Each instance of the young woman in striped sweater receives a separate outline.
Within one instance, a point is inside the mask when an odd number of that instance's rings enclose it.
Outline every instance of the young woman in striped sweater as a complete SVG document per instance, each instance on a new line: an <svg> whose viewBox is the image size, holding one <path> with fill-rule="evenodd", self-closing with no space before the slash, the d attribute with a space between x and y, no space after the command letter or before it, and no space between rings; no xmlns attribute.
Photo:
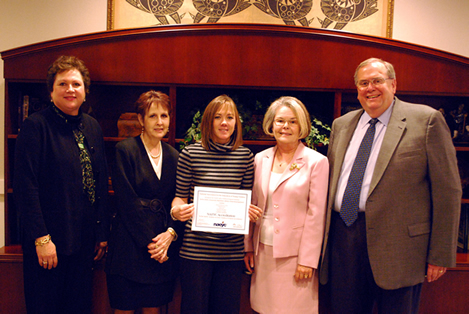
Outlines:
<svg viewBox="0 0 469 314"><path fill-rule="evenodd" d="M176 189L176 196L172 204L171 215L175 220L186 221L183 243L180 251L181 263L181 280L182 298L181 313L239 313L241 282L243 266L244 248L243 235L222 233L199 232L190 230L192 223L194 186L213 187L231 189L251 189L253 182L253 153L247 148L242 146L242 126L236 106L232 99L224 94L212 100L206 108L201 121L201 142L190 145L181 152L178 163ZM257 207L251 207L249 211L250 218L254 220L261 215Z"/></svg>

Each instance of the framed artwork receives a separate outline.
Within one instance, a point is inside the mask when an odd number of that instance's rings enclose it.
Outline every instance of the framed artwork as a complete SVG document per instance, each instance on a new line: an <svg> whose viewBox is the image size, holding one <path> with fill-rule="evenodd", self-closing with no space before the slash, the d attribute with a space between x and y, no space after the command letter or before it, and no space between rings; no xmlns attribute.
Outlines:
<svg viewBox="0 0 469 314"><path fill-rule="evenodd" d="M350 32L392 38L393 8L395 0L108 0L108 29L119 29L174 24L211 23L261 23L295 25L307 27L332 29Z"/></svg>

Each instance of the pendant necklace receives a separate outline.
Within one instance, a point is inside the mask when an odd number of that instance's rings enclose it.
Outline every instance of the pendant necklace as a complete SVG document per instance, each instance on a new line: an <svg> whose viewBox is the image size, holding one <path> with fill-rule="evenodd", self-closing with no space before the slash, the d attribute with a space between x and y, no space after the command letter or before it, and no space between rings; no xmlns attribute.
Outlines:
<svg viewBox="0 0 469 314"><path fill-rule="evenodd" d="M280 166L281 168L284 163L288 164L291 160L293 158L293 154L292 156L288 156L287 159L280 162L280 157L279 159L280 154L278 150L277 149L276 156L279 163L278 164L279 168ZM291 159L288 161L286 160Z"/></svg>

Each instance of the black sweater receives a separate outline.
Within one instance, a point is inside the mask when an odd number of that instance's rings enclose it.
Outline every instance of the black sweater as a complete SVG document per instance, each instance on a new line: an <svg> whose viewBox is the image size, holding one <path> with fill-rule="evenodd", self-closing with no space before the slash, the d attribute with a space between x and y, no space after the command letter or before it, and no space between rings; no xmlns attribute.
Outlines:
<svg viewBox="0 0 469 314"><path fill-rule="evenodd" d="M39 237L50 234L59 254L71 255L77 252L80 247L84 228L93 228L96 242L106 241L108 236L110 215L107 208L108 188L108 178L103 136L98 122L87 114L81 113L76 117L70 117L68 122L57 114L52 107L34 114L24 121L16 142L14 173L14 194L20 218L20 227L24 253L35 253L34 240ZM85 137L85 144L91 158L96 188L96 200L93 207L83 191L82 174L78 147L73 134L73 128L80 128Z"/></svg>

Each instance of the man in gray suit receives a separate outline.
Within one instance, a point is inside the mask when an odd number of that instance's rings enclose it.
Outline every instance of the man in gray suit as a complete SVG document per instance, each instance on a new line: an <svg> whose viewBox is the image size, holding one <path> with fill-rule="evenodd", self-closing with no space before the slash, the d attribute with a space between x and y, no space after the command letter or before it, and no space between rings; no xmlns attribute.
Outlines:
<svg viewBox="0 0 469 314"><path fill-rule="evenodd" d="M355 73L358 98L363 108L346 114L335 120L333 124L328 155L330 166L330 179L328 207L320 273L320 281L323 285L329 282L332 309L336 313L371 313L375 302L380 313L418 313L421 288L426 276L429 282L437 280L446 272L446 267L455 267L460 208L462 194L455 151L447 125L441 113L427 106L412 104L401 101L395 96L397 82L393 65L375 57L361 63Z"/></svg>

